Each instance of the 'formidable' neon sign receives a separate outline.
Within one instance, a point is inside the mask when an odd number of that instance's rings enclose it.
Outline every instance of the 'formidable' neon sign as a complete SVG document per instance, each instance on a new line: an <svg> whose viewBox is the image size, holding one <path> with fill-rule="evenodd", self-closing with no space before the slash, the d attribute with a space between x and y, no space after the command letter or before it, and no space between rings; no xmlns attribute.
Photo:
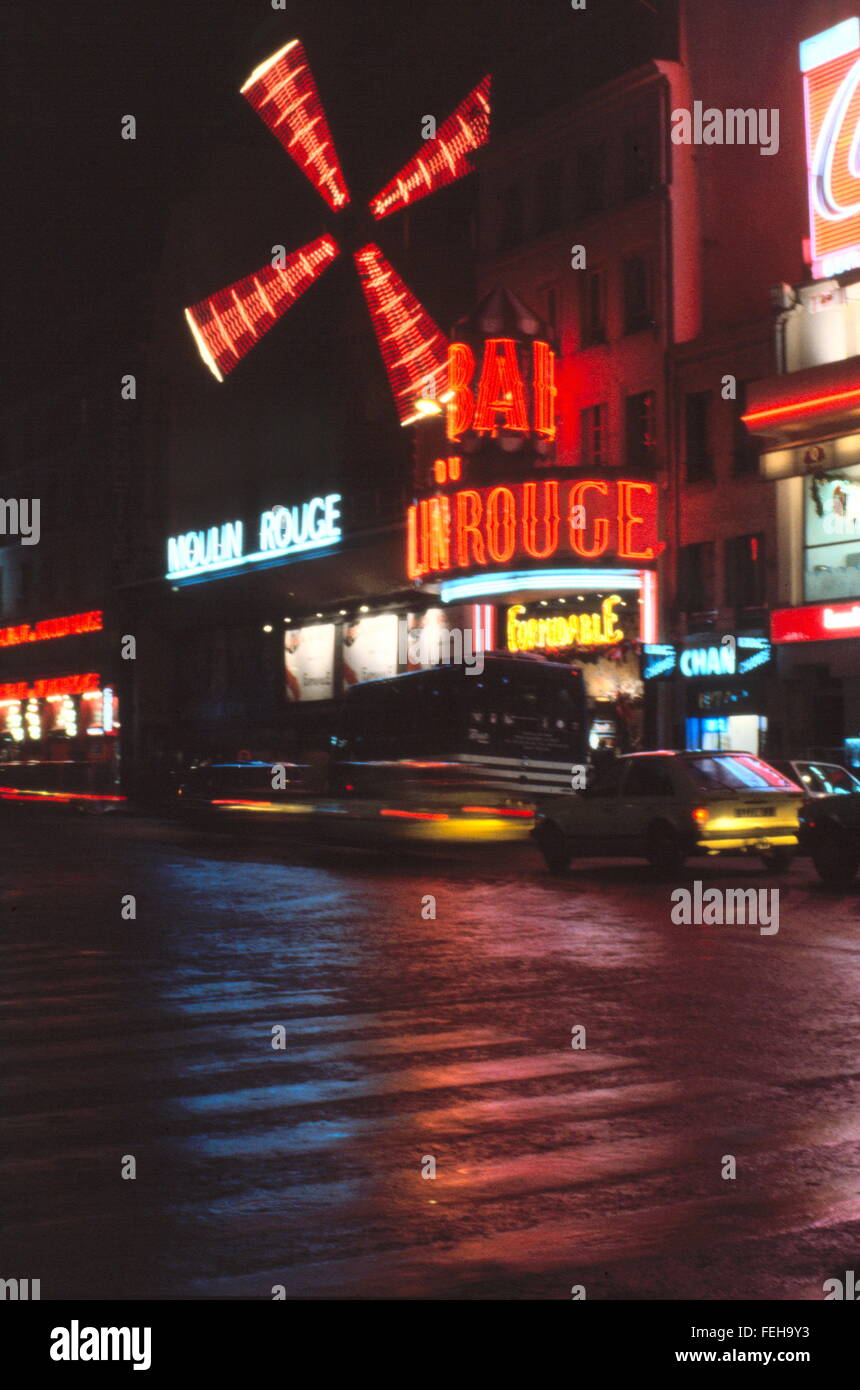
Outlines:
<svg viewBox="0 0 860 1390"><path fill-rule="evenodd" d="M576 646L602 646L622 642L625 633L617 624L616 607L623 602L620 595L612 594L602 601L600 612L561 614L523 620L521 615L526 611L524 605L514 605L507 610L507 646L510 651L555 650Z"/></svg>

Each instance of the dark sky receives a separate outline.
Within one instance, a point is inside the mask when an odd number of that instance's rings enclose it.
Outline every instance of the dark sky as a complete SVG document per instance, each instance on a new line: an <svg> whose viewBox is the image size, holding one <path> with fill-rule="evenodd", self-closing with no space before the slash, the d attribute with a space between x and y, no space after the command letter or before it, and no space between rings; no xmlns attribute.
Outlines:
<svg viewBox="0 0 860 1390"><path fill-rule="evenodd" d="M50 0L39 6L18 5L7 17L7 171L10 214L4 321L24 360L51 357L53 340L74 334L76 315L96 304L120 306L124 286L133 300L139 275L157 265L162 232L171 206L204 178L219 141L246 137L255 122L260 145L272 138L238 95L239 85L258 61L294 35L304 40L354 192L373 191L416 146L417 112L450 110L480 74L483 21L494 6L474 0L433 0L433 4L288 0L287 11L273 11L268 0L88 0L78 5ZM139 138L133 143L120 139L121 117L128 112L136 116ZM302 176L283 159L285 183Z"/></svg>
<svg viewBox="0 0 860 1390"><path fill-rule="evenodd" d="M51 357L51 341L68 340L81 308L118 306L125 286L133 299L135 281L158 262L162 234L170 206L202 180L220 140L271 138L238 94L239 85L258 61L294 35L305 43L354 195L372 193L417 146L418 121L426 111L444 117L488 68L515 74L525 47L551 42L555 27L582 24L563 0L288 0L283 11L262 0L48 0L37 6L21 4L6 12L7 171L10 247L4 291L4 321L18 343L21 361ZM134 143L120 140L120 121L127 112L136 116L139 136ZM644 15L641 0L627 0L626 9ZM597 9L614 8L618 0L602 0ZM284 163L284 178L302 178Z"/></svg>

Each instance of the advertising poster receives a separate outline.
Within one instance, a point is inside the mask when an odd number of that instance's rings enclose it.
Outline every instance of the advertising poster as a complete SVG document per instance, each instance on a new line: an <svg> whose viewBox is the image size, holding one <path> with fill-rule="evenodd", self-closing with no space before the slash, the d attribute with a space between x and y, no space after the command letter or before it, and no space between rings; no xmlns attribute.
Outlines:
<svg viewBox="0 0 860 1390"><path fill-rule="evenodd" d="M314 624L298 629L290 629L285 632L285 664L287 697L289 702L305 702L329 699L334 697L335 624Z"/></svg>
<svg viewBox="0 0 860 1390"><path fill-rule="evenodd" d="M345 688L358 683L396 675L398 671L398 616L392 613L366 616L344 626L342 643L343 681Z"/></svg>

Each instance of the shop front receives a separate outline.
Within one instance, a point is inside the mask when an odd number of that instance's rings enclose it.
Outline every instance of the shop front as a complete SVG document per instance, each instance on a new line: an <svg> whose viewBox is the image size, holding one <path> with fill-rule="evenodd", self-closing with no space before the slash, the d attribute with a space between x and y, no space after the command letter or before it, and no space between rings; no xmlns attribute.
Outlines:
<svg viewBox="0 0 860 1390"><path fill-rule="evenodd" d="M646 685L653 691L659 682L670 684L675 728L680 732L677 744L688 750L739 750L765 756L769 750L769 678L772 666L772 645L765 636L745 633L692 635L679 644L647 644L644 648L644 676Z"/></svg>
<svg viewBox="0 0 860 1390"><path fill-rule="evenodd" d="M116 663L108 654L102 610L50 618L0 630L0 794L4 797L117 800L119 796L119 739L121 726Z"/></svg>

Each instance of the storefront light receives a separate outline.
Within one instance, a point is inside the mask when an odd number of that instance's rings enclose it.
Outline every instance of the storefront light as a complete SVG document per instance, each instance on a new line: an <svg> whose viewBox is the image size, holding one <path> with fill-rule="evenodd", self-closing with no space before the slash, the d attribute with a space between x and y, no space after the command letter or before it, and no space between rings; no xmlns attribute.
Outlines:
<svg viewBox="0 0 860 1390"><path fill-rule="evenodd" d="M580 588L583 592L577 595L581 600L585 593L622 590L638 591L641 583L640 570L573 570L546 570L487 573L461 577L443 582L440 587L441 600L445 604L470 598L525 591Z"/></svg>

